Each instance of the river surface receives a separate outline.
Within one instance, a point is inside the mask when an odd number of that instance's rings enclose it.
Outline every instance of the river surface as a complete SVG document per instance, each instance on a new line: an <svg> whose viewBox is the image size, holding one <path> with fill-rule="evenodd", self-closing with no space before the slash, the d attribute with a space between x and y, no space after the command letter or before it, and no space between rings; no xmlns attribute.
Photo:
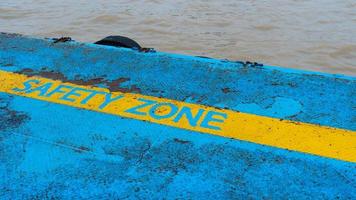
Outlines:
<svg viewBox="0 0 356 200"><path fill-rule="evenodd" d="M108 35L123 35L133 38L145 47L153 47L159 51L196 55L235 60L247 60L272 65L318 71L345 74L356 76L356 0L223 0L193 0L105 0L99 1L89 0L0 0L0 31L18 33L43 37L52 37L69 36L78 41L94 42Z"/></svg>

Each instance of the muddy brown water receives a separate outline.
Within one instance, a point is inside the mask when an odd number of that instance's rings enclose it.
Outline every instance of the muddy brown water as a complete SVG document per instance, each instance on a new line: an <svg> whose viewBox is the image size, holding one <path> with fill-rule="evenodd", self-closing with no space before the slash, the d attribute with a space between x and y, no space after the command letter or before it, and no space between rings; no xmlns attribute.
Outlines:
<svg viewBox="0 0 356 200"><path fill-rule="evenodd" d="M69 36L78 41L94 42L108 35L123 35L133 38L145 47L153 47L159 51L196 55L235 60L247 60L272 65L356 76L356 0L272 0L268 1L256 0L197 0L193 1L183 0L115 0L96 1L78 0L74 1L64 0L54 0L50 1L42 0L0 0L0 31L18 33L43 37L54 37Z"/></svg>

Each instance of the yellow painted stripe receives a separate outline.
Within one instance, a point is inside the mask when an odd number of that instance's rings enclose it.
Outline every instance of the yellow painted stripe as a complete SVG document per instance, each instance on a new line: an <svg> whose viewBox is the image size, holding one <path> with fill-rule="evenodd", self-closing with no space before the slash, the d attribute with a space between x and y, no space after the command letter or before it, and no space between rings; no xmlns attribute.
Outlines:
<svg viewBox="0 0 356 200"><path fill-rule="evenodd" d="M348 130L341 129L311 124L278 119L211 107L168 99L160 98L138 94L111 92L103 88L87 86L81 86L69 83L38 77L29 77L25 75L3 71L0 70L0 92L8 93L60 104L116 115L127 118L137 119L184 129L247 141L260 144L312 154L347 161L356 162L356 132ZM40 91L27 92L19 91L15 91L14 88L25 89L24 81L37 80L26 85L31 85L31 90L50 82L50 88L40 87L44 91L48 88L48 92L53 91L58 86L62 85L62 92L55 93L51 96L40 96ZM197 121L191 120L189 122L186 115L180 118L176 116L181 112L183 107L187 108L191 111L192 117L197 117ZM107 94L110 94L112 98L122 95L122 98L102 106ZM63 95L67 94L72 88L77 88L76 95L67 96L75 101L72 102L63 99ZM153 108L151 107L158 104L162 105L158 109L154 111L154 116L169 116L161 119L152 117L148 110ZM144 101L149 102L150 105L136 110L136 114L128 110L145 103ZM100 92L88 100L89 93L83 90ZM168 113L173 113L174 108L167 106L168 104L178 108L171 117ZM83 101L87 97L87 102ZM211 115L207 116L209 112Z"/></svg>

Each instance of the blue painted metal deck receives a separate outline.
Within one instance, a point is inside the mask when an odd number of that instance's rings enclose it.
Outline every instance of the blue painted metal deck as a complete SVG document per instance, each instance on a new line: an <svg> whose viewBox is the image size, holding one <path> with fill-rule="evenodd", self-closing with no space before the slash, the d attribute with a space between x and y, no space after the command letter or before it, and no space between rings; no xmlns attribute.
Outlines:
<svg viewBox="0 0 356 200"><path fill-rule="evenodd" d="M351 162L234 139L108 114L6 93L0 91L0 198L5 199L36 199L53 198L74 199L78 198L91 199L133 198L154 199L264 199L356 199L356 164ZM352 77L294 70L290 69L163 53L144 53L133 50L72 42L62 43L10 34L0 34L0 70L30 76L36 76L80 85L106 88L113 92L133 93L162 98L279 119L318 125L347 130L356 133L356 79Z"/></svg>

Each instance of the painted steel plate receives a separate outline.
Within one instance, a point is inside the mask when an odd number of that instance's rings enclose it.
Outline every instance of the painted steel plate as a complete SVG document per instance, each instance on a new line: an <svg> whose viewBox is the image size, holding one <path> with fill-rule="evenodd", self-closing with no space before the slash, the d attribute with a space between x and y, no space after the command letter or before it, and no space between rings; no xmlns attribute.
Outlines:
<svg viewBox="0 0 356 200"><path fill-rule="evenodd" d="M56 42L51 39L37 39L14 34L0 34L0 197L4 199L126 199L274 199L356 199L356 77L310 72L245 62L221 60L156 52L140 52L136 50L72 42Z"/></svg>

